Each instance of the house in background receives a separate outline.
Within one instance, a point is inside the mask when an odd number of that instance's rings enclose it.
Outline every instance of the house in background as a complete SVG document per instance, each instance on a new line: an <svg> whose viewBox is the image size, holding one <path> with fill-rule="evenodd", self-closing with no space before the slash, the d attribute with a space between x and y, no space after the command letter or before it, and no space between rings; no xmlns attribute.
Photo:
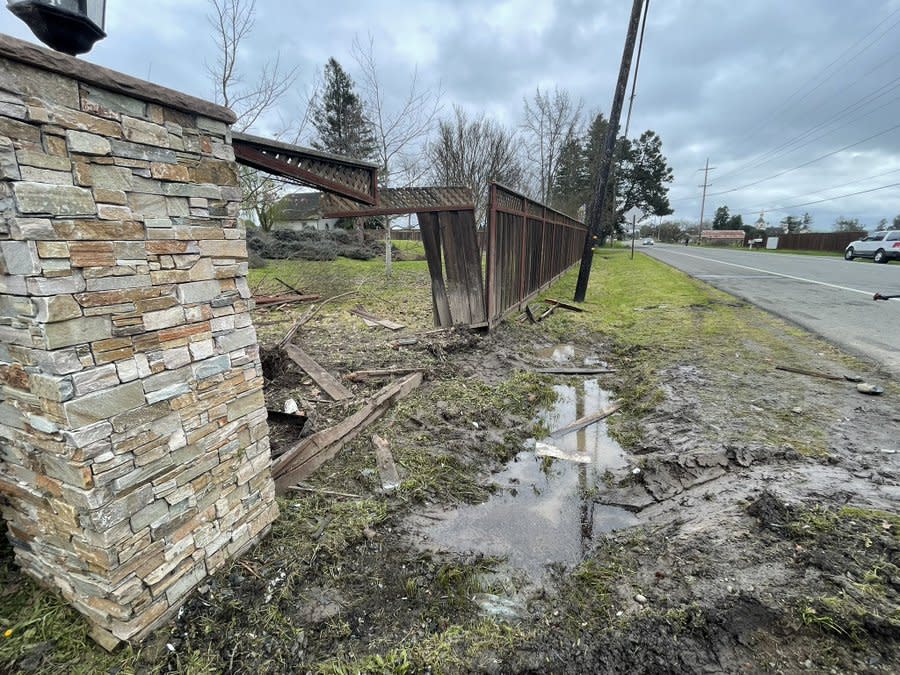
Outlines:
<svg viewBox="0 0 900 675"><path fill-rule="evenodd" d="M277 204L274 228L279 229L304 230L312 229L319 230L332 230L337 222L337 218L322 218L322 192L297 192L283 196Z"/></svg>
<svg viewBox="0 0 900 675"><path fill-rule="evenodd" d="M742 246L746 235L743 230L702 230L699 241L703 244L725 246Z"/></svg>

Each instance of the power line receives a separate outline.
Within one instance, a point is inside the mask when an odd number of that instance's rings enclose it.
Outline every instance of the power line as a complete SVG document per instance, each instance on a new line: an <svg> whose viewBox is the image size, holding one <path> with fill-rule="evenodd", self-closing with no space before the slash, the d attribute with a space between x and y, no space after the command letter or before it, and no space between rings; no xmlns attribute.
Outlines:
<svg viewBox="0 0 900 675"><path fill-rule="evenodd" d="M828 198L791 205L774 207L766 209L770 211L783 211L826 202L835 200L874 192L900 186L900 182L891 184L865 190L849 193ZM751 215L757 211L753 209L754 210L742 211L740 215Z"/></svg>
<svg viewBox="0 0 900 675"><path fill-rule="evenodd" d="M877 178L893 174L900 172L900 168L898 168L846 182L835 185L808 193L804 193L787 198L790 199L799 199L808 196L820 195L830 191L843 188ZM756 204L758 205L747 207L741 207L736 211L741 213L748 212L755 212L761 209L772 210L767 204Z"/></svg>
<svg viewBox="0 0 900 675"><path fill-rule="evenodd" d="M709 194L715 196L731 193L745 189L787 174L801 168L805 167L829 157L883 135L900 128L900 123L889 128L879 132L861 140L847 145L786 170L735 188Z"/></svg>
<svg viewBox="0 0 900 675"><path fill-rule="evenodd" d="M786 141L772 149L758 155L746 164L724 174L719 177L720 182L723 178L736 175L771 162L778 156L794 151L824 137L849 123L869 115L895 102L897 98L892 99L886 103L865 113L855 116L820 135L801 143L803 139L853 113L900 87L900 76L871 91L832 115L828 118ZM890 58L896 58L896 54Z"/></svg>
<svg viewBox="0 0 900 675"><path fill-rule="evenodd" d="M900 12L900 7L892 12L868 32L846 49L820 71L812 81L822 79L814 87L797 99L797 103L805 99L827 81L825 77L828 71L846 55L893 17ZM754 127L738 141L737 146L747 139L753 136L770 121L774 119L784 111L789 108L802 89L798 87L787 100L767 117ZM900 19L890 26L862 49L843 63L835 72L838 72L878 42L892 29L900 23Z"/></svg>

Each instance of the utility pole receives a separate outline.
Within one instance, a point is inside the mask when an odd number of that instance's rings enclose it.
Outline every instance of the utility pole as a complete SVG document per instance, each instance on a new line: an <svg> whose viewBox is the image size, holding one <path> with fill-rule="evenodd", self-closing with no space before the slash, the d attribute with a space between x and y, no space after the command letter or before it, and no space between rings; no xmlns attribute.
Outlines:
<svg viewBox="0 0 900 675"><path fill-rule="evenodd" d="M709 158L707 158L705 168L703 169L698 169L698 171L704 171L704 182L702 186L697 186L703 188L701 204L700 221L698 229L698 245L700 244L705 206L705 200L708 183L708 175L709 171L714 169L717 167L709 167Z"/></svg>
<svg viewBox="0 0 900 675"><path fill-rule="evenodd" d="M583 302L586 294L593 257L593 234L598 230L604 209L607 191L606 187L609 179L622 109L630 71L644 0L633 0L633 4L620 66L619 74L611 111L598 178L588 215L588 228L586 234L584 248L574 298L575 302Z"/></svg>

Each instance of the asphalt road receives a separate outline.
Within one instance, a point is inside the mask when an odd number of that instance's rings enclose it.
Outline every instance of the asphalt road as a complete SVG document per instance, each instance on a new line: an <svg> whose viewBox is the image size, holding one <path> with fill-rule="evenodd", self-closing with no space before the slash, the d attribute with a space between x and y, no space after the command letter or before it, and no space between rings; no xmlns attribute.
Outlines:
<svg viewBox="0 0 900 675"><path fill-rule="evenodd" d="M880 265L861 261L848 262L838 258L742 251L704 247L658 244L651 247L640 247L640 251L727 292L783 317L876 364L895 376L900 377L900 299L874 302L872 297L876 291L885 294L900 294L900 261Z"/></svg>

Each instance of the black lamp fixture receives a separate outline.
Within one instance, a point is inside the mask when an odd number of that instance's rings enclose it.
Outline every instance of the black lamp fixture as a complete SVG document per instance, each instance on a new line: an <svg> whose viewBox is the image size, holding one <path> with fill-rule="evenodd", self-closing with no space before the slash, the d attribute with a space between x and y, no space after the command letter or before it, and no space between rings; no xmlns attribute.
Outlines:
<svg viewBox="0 0 900 675"><path fill-rule="evenodd" d="M94 43L107 36L104 30L106 0L8 0L8 9L26 23L38 39L53 49L73 56L90 51Z"/></svg>

